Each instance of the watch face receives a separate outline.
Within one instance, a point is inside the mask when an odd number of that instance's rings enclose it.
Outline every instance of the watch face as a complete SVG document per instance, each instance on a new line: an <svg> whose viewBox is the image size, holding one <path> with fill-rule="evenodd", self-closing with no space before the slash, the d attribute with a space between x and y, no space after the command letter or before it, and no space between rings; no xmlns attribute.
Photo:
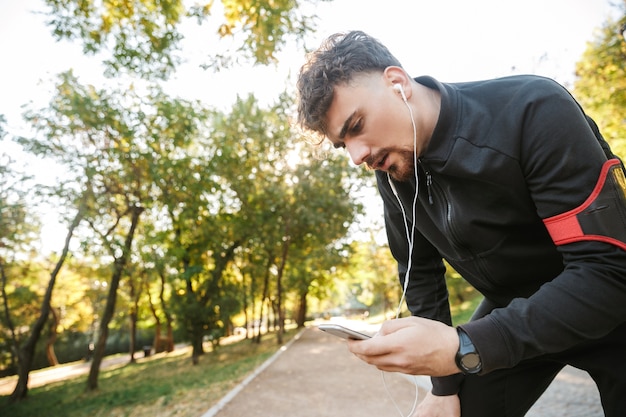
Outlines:
<svg viewBox="0 0 626 417"><path fill-rule="evenodd" d="M461 358L461 362L463 366L464 367L468 370L471 370L477 368L480 364L480 358L478 354L474 353L468 353Z"/></svg>

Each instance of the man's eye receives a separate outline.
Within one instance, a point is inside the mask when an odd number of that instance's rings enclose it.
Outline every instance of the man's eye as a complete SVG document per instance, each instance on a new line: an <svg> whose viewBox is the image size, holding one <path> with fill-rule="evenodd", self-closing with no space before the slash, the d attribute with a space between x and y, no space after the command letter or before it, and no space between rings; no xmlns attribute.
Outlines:
<svg viewBox="0 0 626 417"><path fill-rule="evenodd" d="M350 128L352 134L355 134L361 131L362 127L363 124L362 119L358 119L352 127L351 130Z"/></svg>
<svg viewBox="0 0 626 417"><path fill-rule="evenodd" d="M345 147L345 143L343 142L336 142L338 143L334 143L333 145L335 149L344 149Z"/></svg>

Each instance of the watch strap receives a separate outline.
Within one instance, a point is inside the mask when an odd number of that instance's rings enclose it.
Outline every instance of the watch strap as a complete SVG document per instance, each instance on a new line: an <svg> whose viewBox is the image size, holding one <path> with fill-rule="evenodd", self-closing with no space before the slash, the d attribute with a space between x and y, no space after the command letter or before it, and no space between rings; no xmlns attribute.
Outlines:
<svg viewBox="0 0 626 417"><path fill-rule="evenodd" d="M456 355L455 360L457 366L464 374L478 374L482 369L482 361L468 334L462 329L457 327L457 331L459 338L459 349Z"/></svg>

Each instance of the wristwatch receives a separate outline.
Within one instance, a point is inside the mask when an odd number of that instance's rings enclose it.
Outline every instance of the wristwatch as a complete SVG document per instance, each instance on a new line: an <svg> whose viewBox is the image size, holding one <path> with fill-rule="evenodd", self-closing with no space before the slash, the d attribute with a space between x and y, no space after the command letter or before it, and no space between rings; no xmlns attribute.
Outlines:
<svg viewBox="0 0 626 417"><path fill-rule="evenodd" d="M456 355L455 359L457 367L465 374L478 374L482 369L482 363L480 357L467 333L460 328L457 328L457 332L459 337L459 349Z"/></svg>

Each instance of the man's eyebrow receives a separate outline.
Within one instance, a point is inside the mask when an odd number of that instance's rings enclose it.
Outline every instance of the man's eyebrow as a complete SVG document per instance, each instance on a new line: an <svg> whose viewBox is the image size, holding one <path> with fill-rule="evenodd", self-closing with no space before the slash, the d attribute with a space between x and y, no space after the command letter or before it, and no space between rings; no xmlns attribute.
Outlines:
<svg viewBox="0 0 626 417"><path fill-rule="evenodd" d="M356 111L355 111L346 119L343 125L339 134L338 138L342 140L344 139L346 135L350 125L352 121L356 115Z"/></svg>

